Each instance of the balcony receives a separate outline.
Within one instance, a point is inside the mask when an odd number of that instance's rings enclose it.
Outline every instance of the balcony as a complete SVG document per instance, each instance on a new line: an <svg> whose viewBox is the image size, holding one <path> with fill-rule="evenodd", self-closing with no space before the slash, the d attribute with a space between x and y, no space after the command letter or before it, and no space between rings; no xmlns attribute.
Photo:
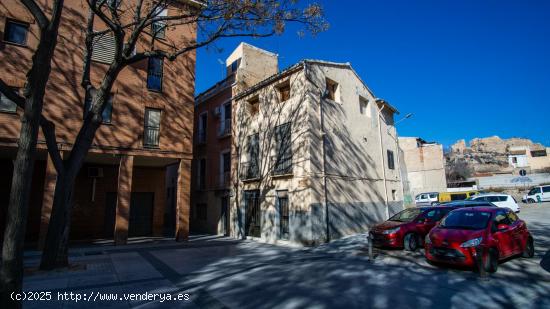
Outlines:
<svg viewBox="0 0 550 309"><path fill-rule="evenodd" d="M229 171L225 171L221 173L220 172L218 179L218 188L223 189L229 188L231 181L231 172Z"/></svg>
<svg viewBox="0 0 550 309"><path fill-rule="evenodd" d="M271 161L272 170L271 172L272 176L282 176L291 175L293 174L293 170L292 155L287 154L285 155L272 156Z"/></svg>
<svg viewBox="0 0 550 309"><path fill-rule="evenodd" d="M144 135L143 145L146 147L158 147L159 145L159 127L145 126Z"/></svg>
<svg viewBox="0 0 550 309"><path fill-rule="evenodd" d="M231 119L222 119L219 124L218 129L218 137L222 138L223 137L230 136L231 134Z"/></svg>
<svg viewBox="0 0 550 309"><path fill-rule="evenodd" d="M248 163L243 163L241 164L240 175L240 179L244 181L249 181L259 179L260 175L259 167L257 163L255 162L246 162Z"/></svg>

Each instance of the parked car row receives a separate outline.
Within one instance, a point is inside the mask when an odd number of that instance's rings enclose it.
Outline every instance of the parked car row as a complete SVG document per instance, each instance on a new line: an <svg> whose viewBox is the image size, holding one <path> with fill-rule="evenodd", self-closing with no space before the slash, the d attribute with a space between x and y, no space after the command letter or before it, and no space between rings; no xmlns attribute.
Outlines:
<svg viewBox="0 0 550 309"><path fill-rule="evenodd" d="M409 208L402 211L393 216L386 221L373 227L370 232L370 237L373 241L373 245L377 247L403 248L409 251L414 251L421 247L425 250L425 257L429 262L458 265L470 267L477 267L479 257L482 267L489 272L497 271L499 261L520 254L525 257L532 257L534 253L534 246L533 239L524 221L520 219L512 209L505 207L499 207L492 203L485 200L471 200L447 203L436 206Z"/></svg>
<svg viewBox="0 0 550 309"><path fill-rule="evenodd" d="M415 196L415 206L433 206L442 203L460 200L465 200L472 197L482 192L475 190L469 190L471 191L449 192L431 192L421 193Z"/></svg>

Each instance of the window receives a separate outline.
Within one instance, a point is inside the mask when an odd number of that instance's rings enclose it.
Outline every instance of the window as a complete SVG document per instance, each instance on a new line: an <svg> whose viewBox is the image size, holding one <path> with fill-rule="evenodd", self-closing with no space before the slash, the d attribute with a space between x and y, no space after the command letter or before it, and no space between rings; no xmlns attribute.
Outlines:
<svg viewBox="0 0 550 309"><path fill-rule="evenodd" d="M544 186L546 187L542 187L542 191L545 193L549 193L550 191L550 186Z"/></svg>
<svg viewBox="0 0 550 309"><path fill-rule="evenodd" d="M155 147L159 147L160 130L161 110L149 108L146 108L145 113L144 139L144 146Z"/></svg>
<svg viewBox="0 0 550 309"><path fill-rule="evenodd" d="M231 103L225 103L221 108L221 112L222 116L220 122L219 133L218 131L219 136L226 136L231 134L231 112L232 114L231 107Z"/></svg>
<svg viewBox="0 0 550 309"><path fill-rule="evenodd" d="M29 27L29 23L20 22L8 19L6 22L4 34L4 41L16 44L25 46L27 43L27 39Z"/></svg>
<svg viewBox="0 0 550 309"><path fill-rule="evenodd" d="M230 68L230 73L233 73L237 71L240 66L241 62L241 58L240 58L236 60L231 63Z"/></svg>
<svg viewBox="0 0 550 309"><path fill-rule="evenodd" d="M362 97L359 97L359 100L360 114L364 115L367 114L368 106L368 100Z"/></svg>
<svg viewBox="0 0 550 309"><path fill-rule="evenodd" d="M15 113L17 109L17 107L16 103L12 101L8 98L2 93L0 91L0 112ZM18 90L17 88L16 88L12 88L17 94Z"/></svg>
<svg viewBox="0 0 550 309"><path fill-rule="evenodd" d="M388 166L389 169L395 169L394 162L394 155L393 151L387 150L387 154Z"/></svg>
<svg viewBox="0 0 550 309"><path fill-rule="evenodd" d="M547 156L547 154L546 150L533 150L535 151L531 151L531 156L534 157L543 157Z"/></svg>
<svg viewBox="0 0 550 309"><path fill-rule="evenodd" d="M220 184L223 188L224 187L228 186L230 182L231 164L231 157L230 152L225 152L221 154L220 170Z"/></svg>
<svg viewBox="0 0 550 309"><path fill-rule="evenodd" d="M110 124L112 120L112 113L113 97L114 96L110 95L107 101L103 111L102 114L102 122L105 124ZM84 118L86 117L88 112L91 110L92 106L92 101L93 97L92 96L88 94L85 99Z"/></svg>
<svg viewBox="0 0 550 309"><path fill-rule="evenodd" d="M277 203L279 211L280 227L280 238L285 240L289 240L289 208L288 191L277 191Z"/></svg>
<svg viewBox="0 0 550 309"><path fill-rule="evenodd" d="M508 221L509 219L510 224L512 224L519 220L518 216L512 211L509 211L507 215L508 217Z"/></svg>
<svg viewBox="0 0 550 309"><path fill-rule="evenodd" d="M200 190L201 190L205 189L206 185L206 160L207 159L203 158L199 160L198 172L198 180L197 178L198 183L197 183Z"/></svg>
<svg viewBox="0 0 550 309"><path fill-rule="evenodd" d="M392 190L392 198L394 201L397 200L396 192L398 192L396 190Z"/></svg>
<svg viewBox="0 0 550 309"><path fill-rule="evenodd" d="M197 204L197 219L199 220L206 221L207 219L207 204L205 203L201 203Z"/></svg>
<svg viewBox="0 0 550 309"><path fill-rule="evenodd" d="M541 188L539 187L535 188L534 188L529 191L528 195L532 195L536 194L541 193Z"/></svg>
<svg viewBox="0 0 550 309"><path fill-rule="evenodd" d="M163 69L163 59L156 57L149 57L148 64L147 87L149 90L158 91L162 91Z"/></svg>
<svg viewBox="0 0 550 309"><path fill-rule="evenodd" d="M249 100L248 101L249 110L251 115L253 116L257 114L259 110L259 97L257 96Z"/></svg>
<svg viewBox="0 0 550 309"><path fill-rule="evenodd" d="M241 179L245 180L256 179L259 177L259 154L260 150L259 145L259 134L256 133L247 137L246 151L247 155L247 159L248 159L246 163L242 163L240 171L241 175Z"/></svg>
<svg viewBox="0 0 550 309"><path fill-rule="evenodd" d="M165 38L167 24L166 26L166 20L162 20L160 21L156 21L152 23L151 24L151 32L153 37L162 39ZM162 18L167 16L168 12L167 8L163 7L159 7L155 13L154 18Z"/></svg>
<svg viewBox="0 0 550 309"><path fill-rule="evenodd" d="M338 101L337 98L338 83L335 82L329 79L326 79L326 98L334 101Z"/></svg>
<svg viewBox="0 0 550 309"><path fill-rule="evenodd" d="M283 175L292 173L292 151L291 128L291 123L287 123L274 128L275 148L276 154L274 158L273 165L273 175Z"/></svg>
<svg viewBox="0 0 550 309"><path fill-rule="evenodd" d="M116 42L114 36L106 34L94 37L91 59L91 60L97 62L110 64L114 60L116 49Z"/></svg>
<svg viewBox="0 0 550 309"><path fill-rule="evenodd" d="M107 0L107 5L111 8L117 9L119 6L121 2L121 0Z"/></svg>
<svg viewBox="0 0 550 309"><path fill-rule="evenodd" d="M290 97L290 83L288 82L286 82L281 85L277 87L279 94L280 102L284 102L288 100Z"/></svg>
<svg viewBox="0 0 550 309"><path fill-rule="evenodd" d="M512 157L512 163L517 163L517 157Z"/></svg>
<svg viewBox="0 0 550 309"><path fill-rule="evenodd" d="M207 122L207 113L205 112L201 114L200 114L199 118L198 137L198 142L201 143L206 143Z"/></svg>

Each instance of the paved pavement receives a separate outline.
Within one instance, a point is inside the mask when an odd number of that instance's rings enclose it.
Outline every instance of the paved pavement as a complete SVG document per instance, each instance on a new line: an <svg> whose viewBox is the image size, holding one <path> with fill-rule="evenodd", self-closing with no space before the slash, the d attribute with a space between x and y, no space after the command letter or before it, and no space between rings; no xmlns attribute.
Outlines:
<svg viewBox="0 0 550 309"><path fill-rule="evenodd" d="M550 308L550 202L539 205L524 205L520 217L526 220L536 239L536 256L531 259L515 258L501 264L497 273L491 275L488 281L481 280L470 270L441 268L427 264L421 253L408 253L398 250L376 250L376 259L370 263L367 256L365 235L352 236L315 248L291 248L211 236L195 236L188 243L158 242L120 247L106 246L88 246L71 250L71 269L45 273L31 270L38 265L38 255L27 251L25 263L28 270L24 282L24 291L50 291L54 300L58 297L58 293L73 292L73 301L24 301L25 308L269 308L384 308L392 307L407 308L477 308ZM188 294L190 300L165 301L146 299L154 293L167 293L172 297L184 297ZM117 300L99 301L100 298L117 292ZM124 299L131 296L127 293L139 294L132 300ZM77 295L83 299L74 302ZM47 298L46 294L33 294Z"/></svg>

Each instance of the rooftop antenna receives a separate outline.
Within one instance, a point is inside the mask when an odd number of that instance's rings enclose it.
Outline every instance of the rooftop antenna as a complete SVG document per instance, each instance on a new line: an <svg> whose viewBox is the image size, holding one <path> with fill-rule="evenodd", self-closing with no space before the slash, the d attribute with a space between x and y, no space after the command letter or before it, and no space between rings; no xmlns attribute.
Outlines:
<svg viewBox="0 0 550 309"><path fill-rule="evenodd" d="M225 73L225 62L219 58L217 60L221 67L221 73L222 71L221 79L224 79Z"/></svg>

